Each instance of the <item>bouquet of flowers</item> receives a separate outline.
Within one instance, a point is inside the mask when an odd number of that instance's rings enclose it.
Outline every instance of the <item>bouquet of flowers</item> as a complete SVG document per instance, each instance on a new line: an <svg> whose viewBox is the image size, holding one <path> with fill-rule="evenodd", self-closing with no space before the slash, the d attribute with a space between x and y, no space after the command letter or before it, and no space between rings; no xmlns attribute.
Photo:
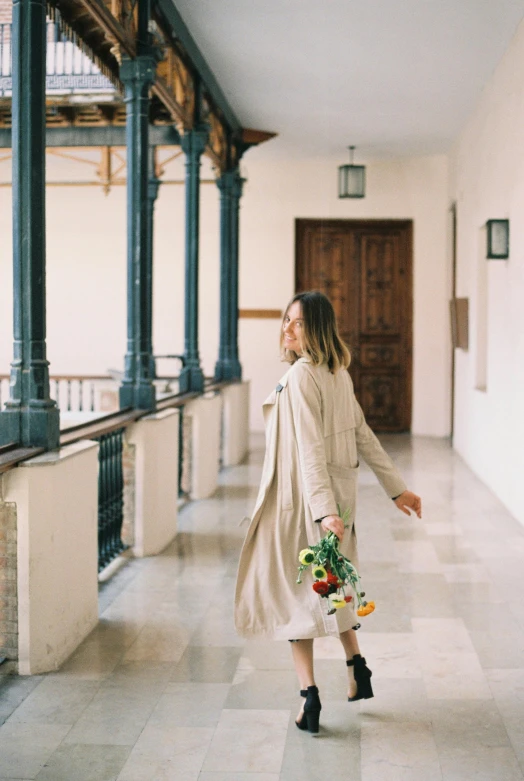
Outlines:
<svg viewBox="0 0 524 781"><path fill-rule="evenodd" d="M365 616L375 611L375 602L364 600L365 594L361 589L359 574L349 559L342 555L339 549L339 539L333 532L329 533L317 544L303 550L299 553L298 584L302 583L301 576L305 570L311 567L314 580L312 587L315 592L329 601L328 615L334 614L336 610L344 608L355 596L358 604L357 613L359 617ZM339 514L343 521L345 528L348 528L349 509L342 514L339 507ZM348 594L345 590L351 590L354 594Z"/></svg>

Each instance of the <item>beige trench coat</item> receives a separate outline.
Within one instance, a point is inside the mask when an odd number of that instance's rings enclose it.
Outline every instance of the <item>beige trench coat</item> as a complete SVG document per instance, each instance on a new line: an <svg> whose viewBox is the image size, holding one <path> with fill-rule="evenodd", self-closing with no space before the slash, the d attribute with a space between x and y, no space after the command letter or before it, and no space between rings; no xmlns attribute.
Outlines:
<svg viewBox="0 0 524 781"><path fill-rule="evenodd" d="M305 358L301 358L288 371L263 405L266 434L266 452L258 497L240 557L235 598L235 622L238 633L245 637L263 635L275 639L303 639L329 635L337 636L357 623L354 609L348 606L328 617L328 602L313 591L310 570L304 572L301 585L296 583L299 551L319 541L324 532L315 520L337 512L337 503L350 510L350 528L345 531L341 551L358 567L355 516L359 457L363 458L373 470L388 496L395 497L407 489L393 464L366 423L361 409L355 398L351 378L346 370L331 374L326 366L315 367Z"/></svg>

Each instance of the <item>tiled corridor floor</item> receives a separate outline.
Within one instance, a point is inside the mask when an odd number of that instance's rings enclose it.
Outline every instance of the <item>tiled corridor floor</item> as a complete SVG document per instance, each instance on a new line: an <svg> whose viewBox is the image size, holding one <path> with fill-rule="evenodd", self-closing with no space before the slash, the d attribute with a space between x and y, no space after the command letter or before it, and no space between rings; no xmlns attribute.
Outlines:
<svg viewBox="0 0 524 781"><path fill-rule="evenodd" d="M524 530L443 441L389 437L384 440L412 487L424 497L424 520L403 517L382 493L370 472L362 470L358 519L362 575L366 591L377 603L377 612L363 621L360 642L374 674L375 699L350 705L345 699L345 664L336 640L317 640L317 677L323 704L320 736L315 740L292 725L299 701L288 643L244 642L236 636L232 622L232 598L237 558L245 528L237 524L252 509L261 468L262 452L256 448L248 464L222 472L220 490L214 499L189 505L181 512L179 537L162 556L130 563L103 588L101 624L59 673L27 679L3 676L0 680L0 780L57 781L317 781L323 779L362 781L514 781L524 778Z"/></svg>

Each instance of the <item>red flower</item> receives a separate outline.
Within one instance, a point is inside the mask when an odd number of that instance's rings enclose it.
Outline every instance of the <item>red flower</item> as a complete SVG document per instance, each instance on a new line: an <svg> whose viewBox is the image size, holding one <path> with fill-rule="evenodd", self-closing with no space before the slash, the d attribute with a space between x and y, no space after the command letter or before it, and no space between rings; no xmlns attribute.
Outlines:
<svg viewBox="0 0 524 781"><path fill-rule="evenodd" d="M351 597L353 596L345 596L344 599L346 603L347 603L351 602L353 598Z"/></svg>
<svg viewBox="0 0 524 781"><path fill-rule="evenodd" d="M317 593L321 595L325 595L328 592L329 588L328 584L324 581L317 581L313 583L313 590Z"/></svg>
<svg viewBox="0 0 524 781"><path fill-rule="evenodd" d="M339 582L339 581L338 577L334 575L330 570L327 575L327 582L334 585L338 586Z"/></svg>

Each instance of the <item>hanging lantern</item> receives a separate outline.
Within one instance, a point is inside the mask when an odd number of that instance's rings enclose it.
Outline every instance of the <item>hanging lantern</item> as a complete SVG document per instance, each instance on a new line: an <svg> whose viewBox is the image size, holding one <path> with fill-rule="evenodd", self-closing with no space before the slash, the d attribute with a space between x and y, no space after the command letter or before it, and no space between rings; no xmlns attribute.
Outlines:
<svg viewBox="0 0 524 781"><path fill-rule="evenodd" d="M350 154L350 163L339 167L338 170L338 198L363 198L365 195L365 166L353 164L353 157L355 146L349 146Z"/></svg>

